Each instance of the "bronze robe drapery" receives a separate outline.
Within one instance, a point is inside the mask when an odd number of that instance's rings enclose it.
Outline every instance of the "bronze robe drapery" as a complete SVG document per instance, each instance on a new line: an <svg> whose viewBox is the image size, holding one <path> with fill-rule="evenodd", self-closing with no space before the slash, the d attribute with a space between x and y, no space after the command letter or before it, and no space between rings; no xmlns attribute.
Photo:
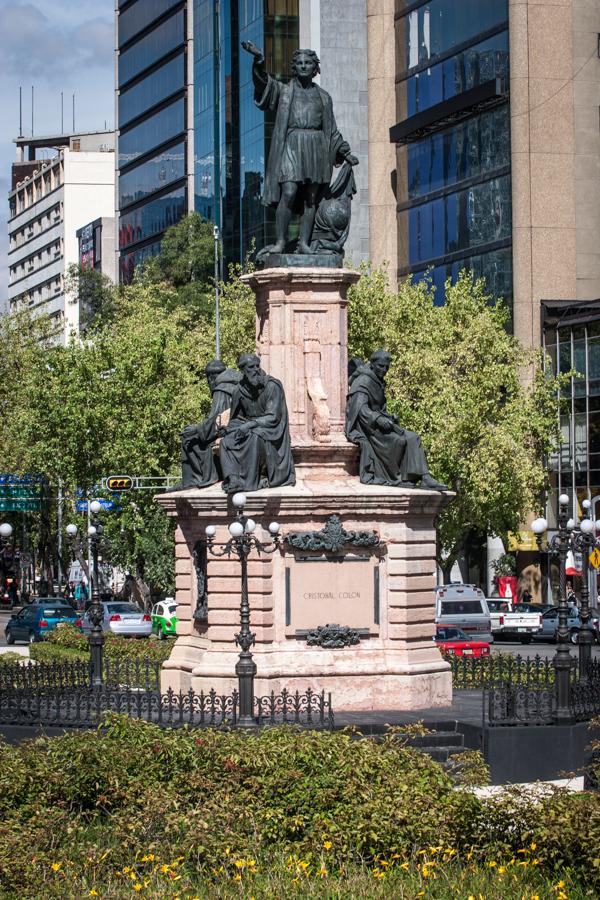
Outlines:
<svg viewBox="0 0 600 900"><path fill-rule="evenodd" d="M255 103L262 110L276 111L275 125L273 131L270 150L266 168L262 203L267 206L276 206L280 199L280 175L294 91L298 89L295 77L286 85L265 73L264 64L253 64L253 78L255 90ZM321 162L320 183L329 185L334 165L342 162L345 155L350 149L337 128L333 112L333 105L330 95L316 84L323 106L323 131L328 152Z"/></svg>
<svg viewBox="0 0 600 900"><path fill-rule="evenodd" d="M360 479L362 483L399 486L407 482L415 482L428 473L427 461L419 436L414 432L401 428L387 411L384 384L367 365L357 370L351 381L347 402L346 421L346 435L349 441L358 444L360 451ZM392 422L392 430L386 434L380 426L383 421Z"/></svg>
<svg viewBox="0 0 600 900"><path fill-rule="evenodd" d="M182 465L182 483L184 487L203 487L218 482L221 478L213 448L217 435L218 416L230 408L234 390L241 380L241 372L228 368L216 377L210 414L205 420L196 426L193 433L188 427L182 437L181 461Z"/></svg>
<svg viewBox="0 0 600 900"><path fill-rule="evenodd" d="M243 381L237 386L232 399L231 416L228 432L222 437L220 447L220 461L223 477L223 486L226 491L232 489L249 491L295 483L295 475L288 424L288 413L283 386L277 379L267 376L263 390L255 391ZM241 437L235 427L247 421L254 421L254 427Z"/></svg>

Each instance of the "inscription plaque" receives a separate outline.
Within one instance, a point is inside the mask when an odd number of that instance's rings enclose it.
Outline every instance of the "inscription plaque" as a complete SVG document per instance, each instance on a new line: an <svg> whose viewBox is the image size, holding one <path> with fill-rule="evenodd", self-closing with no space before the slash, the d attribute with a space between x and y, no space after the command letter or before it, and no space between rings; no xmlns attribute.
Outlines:
<svg viewBox="0 0 600 900"><path fill-rule="evenodd" d="M290 562L286 572L286 634L292 635L315 628L327 622L339 622L365 633L376 635L379 631L378 560L373 557L346 556L335 558L296 559Z"/></svg>

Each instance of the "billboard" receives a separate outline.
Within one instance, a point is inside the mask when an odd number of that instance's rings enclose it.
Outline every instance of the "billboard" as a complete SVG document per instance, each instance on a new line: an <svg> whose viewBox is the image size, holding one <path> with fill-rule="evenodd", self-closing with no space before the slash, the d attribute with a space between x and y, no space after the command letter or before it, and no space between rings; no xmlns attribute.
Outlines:
<svg viewBox="0 0 600 900"><path fill-rule="evenodd" d="M17 512L34 511L41 509L43 498L44 479L42 475L35 475L31 474L20 476L9 473L0 473L0 512L19 511Z"/></svg>

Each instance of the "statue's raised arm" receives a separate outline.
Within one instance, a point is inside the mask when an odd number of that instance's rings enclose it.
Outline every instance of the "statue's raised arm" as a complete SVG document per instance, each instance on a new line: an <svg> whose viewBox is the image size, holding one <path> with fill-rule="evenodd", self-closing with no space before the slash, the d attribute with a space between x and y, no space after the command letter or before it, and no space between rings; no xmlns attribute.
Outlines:
<svg viewBox="0 0 600 900"><path fill-rule="evenodd" d="M286 84L267 74L264 53L250 41L243 41L241 47L253 57L252 75L255 91L255 102L258 107L275 113L275 122L265 174L263 204L276 207L276 243L260 252L271 256L270 265L285 265L272 257L288 252L287 239L292 214L297 211L301 215L299 235L295 253L315 256L325 252L339 253L346 238L350 215L349 199L354 191L351 167L358 164L358 159L352 155L350 147L337 129L330 95L312 80L320 73L320 61L314 50L297 49L292 56L292 79ZM337 210L338 219L342 211L347 218L337 238L326 233L328 207L321 208L321 201L331 202L331 179L333 167L345 164L348 175L344 175L339 193L346 196L346 206ZM324 213L318 229L322 239L318 241L313 234L317 209Z"/></svg>

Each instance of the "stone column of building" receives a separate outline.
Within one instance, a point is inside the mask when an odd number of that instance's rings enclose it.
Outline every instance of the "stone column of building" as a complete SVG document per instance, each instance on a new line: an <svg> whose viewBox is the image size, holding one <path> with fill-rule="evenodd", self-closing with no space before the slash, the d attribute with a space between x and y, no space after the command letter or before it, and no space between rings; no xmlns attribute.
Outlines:
<svg viewBox="0 0 600 900"><path fill-rule="evenodd" d="M514 334L527 346L540 346L540 300L577 297L577 239L575 205L575 166L572 3L547 0L524 3L520 0L509 0L512 195L513 243Z"/></svg>
<svg viewBox="0 0 600 900"><path fill-rule="evenodd" d="M394 188L396 181L396 148L390 143L389 130L397 121L395 81L396 67L394 21L394 0L368 0L367 5L368 113L369 157L369 237L370 259L377 265L388 263L391 282L395 283L398 264L396 195Z"/></svg>

